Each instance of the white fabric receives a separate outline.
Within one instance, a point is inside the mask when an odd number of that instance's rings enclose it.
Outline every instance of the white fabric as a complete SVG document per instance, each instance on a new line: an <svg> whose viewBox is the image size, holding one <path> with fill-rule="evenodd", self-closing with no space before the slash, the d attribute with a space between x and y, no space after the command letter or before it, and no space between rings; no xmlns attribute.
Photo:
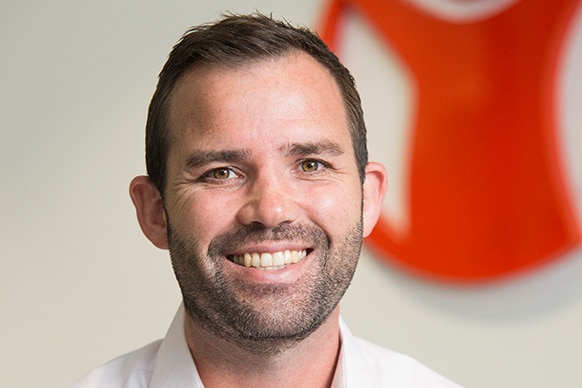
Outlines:
<svg viewBox="0 0 582 388"><path fill-rule="evenodd" d="M140 349L117 358L95 369L69 388L162 388L183 387L204 388L187 346L184 331L184 308L180 307L164 339L152 343ZM332 388L386 387L401 388L459 388L459 386L449 381L411 358L385 349L359 338L353 337L343 320L340 320L340 331L342 342L341 352Z"/></svg>

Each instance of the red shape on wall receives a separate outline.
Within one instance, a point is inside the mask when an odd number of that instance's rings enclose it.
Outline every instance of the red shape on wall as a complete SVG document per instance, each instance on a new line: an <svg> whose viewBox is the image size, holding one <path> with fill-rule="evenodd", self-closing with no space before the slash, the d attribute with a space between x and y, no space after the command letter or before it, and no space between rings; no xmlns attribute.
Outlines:
<svg viewBox="0 0 582 388"><path fill-rule="evenodd" d="M404 239L396 236L391 220L384 216L367 242L372 249L412 270L436 277L463 281L490 278L518 271L551 260L580 242L580 230L575 217L567 183L564 178L557 141L559 133L556 111L556 75L565 34L579 0L522 0L493 16L470 22L454 22L437 19L406 1L388 0L332 0L320 35L334 50L341 53L339 38L342 18L347 10L361 14L411 69L418 87L413 126L410 186L410 232Z"/></svg>

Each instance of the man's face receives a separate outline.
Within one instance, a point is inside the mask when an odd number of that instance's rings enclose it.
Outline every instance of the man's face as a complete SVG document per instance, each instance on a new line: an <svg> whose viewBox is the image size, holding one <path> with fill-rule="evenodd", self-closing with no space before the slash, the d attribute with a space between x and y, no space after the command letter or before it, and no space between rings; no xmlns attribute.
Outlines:
<svg viewBox="0 0 582 388"><path fill-rule="evenodd" d="M173 93L170 108L170 145L164 201L168 226L168 242L174 268L189 316L195 321L222 336L252 341L303 338L317 328L336 307L354 273L362 241L362 191L341 93L331 75L315 59L299 52L282 58L255 62L238 69L211 68L197 69L179 82Z"/></svg>

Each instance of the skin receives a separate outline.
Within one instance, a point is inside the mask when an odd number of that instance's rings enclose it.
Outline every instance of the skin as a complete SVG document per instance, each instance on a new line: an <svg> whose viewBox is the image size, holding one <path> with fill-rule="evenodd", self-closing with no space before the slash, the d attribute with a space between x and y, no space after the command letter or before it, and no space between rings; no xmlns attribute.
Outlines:
<svg viewBox="0 0 582 388"><path fill-rule="evenodd" d="M302 386L325 387L331 385L340 347L337 305L355 270L362 238L370 233L378 218L386 186L385 169L375 162L367 164L365 184L361 186L342 98L336 83L324 67L305 53L295 52L281 58L253 62L238 69L204 68L188 73L177 85L173 93L170 108L171 150L168 161L168 179L163 198L146 176L137 177L131 182L130 191L143 232L159 248L170 250L175 272L184 296L187 315L185 326L187 340L204 386ZM274 270L250 268L233 263L233 254L276 252L285 250L306 251L308 255L299 262Z"/></svg>

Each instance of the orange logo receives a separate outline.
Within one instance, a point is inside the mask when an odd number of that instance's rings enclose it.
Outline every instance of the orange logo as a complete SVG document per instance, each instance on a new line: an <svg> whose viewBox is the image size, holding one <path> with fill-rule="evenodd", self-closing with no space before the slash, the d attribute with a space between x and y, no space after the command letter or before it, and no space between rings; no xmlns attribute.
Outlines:
<svg viewBox="0 0 582 388"><path fill-rule="evenodd" d="M558 140L560 125L557 118L556 86L557 72L562 56L563 43L579 0L515 0L494 14L481 19L460 22L440 18L416 5L421 0L331 0L320 32L324 40L341 56L340 32L344 15L347 11L359 13L399 56L413 74L417 90L415 98L407 182L410 227L405 236L397 235L392 220L384 214L367 244L383 257L415 271L435 277L462 281L489 278L516 272L554 259L579 243L581 236L568 184L564 176Z"/></svg>

